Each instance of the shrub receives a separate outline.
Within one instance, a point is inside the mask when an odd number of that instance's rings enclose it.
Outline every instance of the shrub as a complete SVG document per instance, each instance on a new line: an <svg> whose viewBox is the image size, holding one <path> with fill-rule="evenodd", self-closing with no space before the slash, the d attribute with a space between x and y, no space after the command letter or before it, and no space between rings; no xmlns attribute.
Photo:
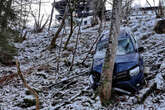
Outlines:
<svg viewBox="0 0 165 110"><path fill-rule="evenodd" d="M11 34L10 32L0 32L0 63L7 65L10 65L14 63L13 60L14 56L18 55L17 54L17 50L11 42L12 42L12 38L11 37L15 34Z"/></svg>

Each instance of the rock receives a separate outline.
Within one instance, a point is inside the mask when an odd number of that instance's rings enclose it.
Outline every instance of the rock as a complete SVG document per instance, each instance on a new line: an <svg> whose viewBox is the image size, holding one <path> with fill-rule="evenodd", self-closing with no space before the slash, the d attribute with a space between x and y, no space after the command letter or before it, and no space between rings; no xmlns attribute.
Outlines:
<svg viewBox="0 0 165 110"><path fill-rule="evenodd" d="M144 67L144 74L149 74L150 72L150 67Z"/></svg>
<svg viewBox="0 0 165 110"><path fill-rule="evenodd" d="M159 34L165 34L165 20L159 20L156 24L154 28L154 31Z"/></svg>
<svg viewBox="0 0 165 110"><path fill-rule="evenodd" d="M37 70L40 72L41 71L45 70L49 70L50 68L49 69L50 65L42 65L40 66L39 66Z"/></svg>
<svg viewBox="0 0 165 110"><path fill-rule="evenodd" d="M145 50L145 48L143 47L139 47L138 50L140 53L144 52Z"/></svg>
<svg viewBox="0 0 165 110"><path fill-rule="evenodd" d="M156 64L152 65L151 71L152 70L159 70L161 65L162 64Z"/></svg>
<svg viewBox="0 0 165 110"><path fill-rule="evenodd" d="M149 36L147 35L143 35L141 39L139 40L144 40L148 39Z"/></svg>
<svg viewBox="0 0 165 110"><path fill-rule="evenodd" d="M73 50L74 52L74 47L72 46L73 47L69 46L71 47L67 47L67 50L72 52Z"/></svg>
<svg viewBox="0 0 165 110"><path fill-rule="evenodd" d="M160 67L161 69L165 69L165 63L162 63Z"/></svg>
<svg viewBox="0 0 165 110"><path fill-rule="evenodd" d="M0 63L4 65L9 66L15 65L15 61L13 60L13 56L7 53L4 53L0 52Z"/></svg>
<svg viewBox="0 0 165 110"><path fill-rule="evenodd" d="M67 51L63 51L62 57L69 57L69 56L71 53Z"/></svg>
<svg viewBox="0 0 165 110"><path fill-rule="evenodd" d="M71 67L71 62L70 61L65 59L64 62L65 66L69 67L70 65Z"/></svg>
<svg viewBox="0 0 165 110"><path fill-rule="evenodd" d="M22 108L27 108L33 106L37 105L36 104L36 103L35 99L23 99L23 102L18 103L16 106L18 106Z"/></svg>

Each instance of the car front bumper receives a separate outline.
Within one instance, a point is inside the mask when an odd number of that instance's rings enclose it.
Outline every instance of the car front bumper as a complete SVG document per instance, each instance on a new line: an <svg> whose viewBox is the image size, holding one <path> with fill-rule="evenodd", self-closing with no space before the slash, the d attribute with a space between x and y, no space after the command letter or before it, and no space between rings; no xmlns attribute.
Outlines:
<svg viewBox="0 0 165 110"><path fill-rule="evenodd" d="M138 91L144 82L144 74L141 72L135 76L130 77L130 79L126 81L119 81L112 83L113 87L116 87L122 89L127 90L131 92L135 92Z"/></svg>

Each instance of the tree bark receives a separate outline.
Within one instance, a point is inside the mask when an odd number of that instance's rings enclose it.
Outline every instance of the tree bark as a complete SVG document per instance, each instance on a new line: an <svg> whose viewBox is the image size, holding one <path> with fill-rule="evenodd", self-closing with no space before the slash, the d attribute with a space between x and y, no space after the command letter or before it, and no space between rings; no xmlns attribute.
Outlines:
<svg viewBox="0 0 165 110"><path fill-rule="evenodd" d="M111 24L109 36L109 42L104 61L103 70L101 78L101 87L100 85L99 90L100 100L103 106L105 106L109 105L111 96L112 80L114 66L115 60L116 51L118 43L118 37L120 30L120 14L122 2L122 0L113 0L113 7L112 11Z"/></svg>

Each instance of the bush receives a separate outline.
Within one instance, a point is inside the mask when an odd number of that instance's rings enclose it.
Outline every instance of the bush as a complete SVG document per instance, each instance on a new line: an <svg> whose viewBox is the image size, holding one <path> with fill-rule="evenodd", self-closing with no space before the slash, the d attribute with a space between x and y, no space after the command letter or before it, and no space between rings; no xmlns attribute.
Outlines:
<svg viewBox="0 0 165 110"><path fill-rule="evenodd" d="M17 54L17 50L11 42L12 42L12 38L11 37L15 35L9 32L0 32L0 63L7 65L10 65L14 63L13 60L14 56L18 55Z"/></svg>

